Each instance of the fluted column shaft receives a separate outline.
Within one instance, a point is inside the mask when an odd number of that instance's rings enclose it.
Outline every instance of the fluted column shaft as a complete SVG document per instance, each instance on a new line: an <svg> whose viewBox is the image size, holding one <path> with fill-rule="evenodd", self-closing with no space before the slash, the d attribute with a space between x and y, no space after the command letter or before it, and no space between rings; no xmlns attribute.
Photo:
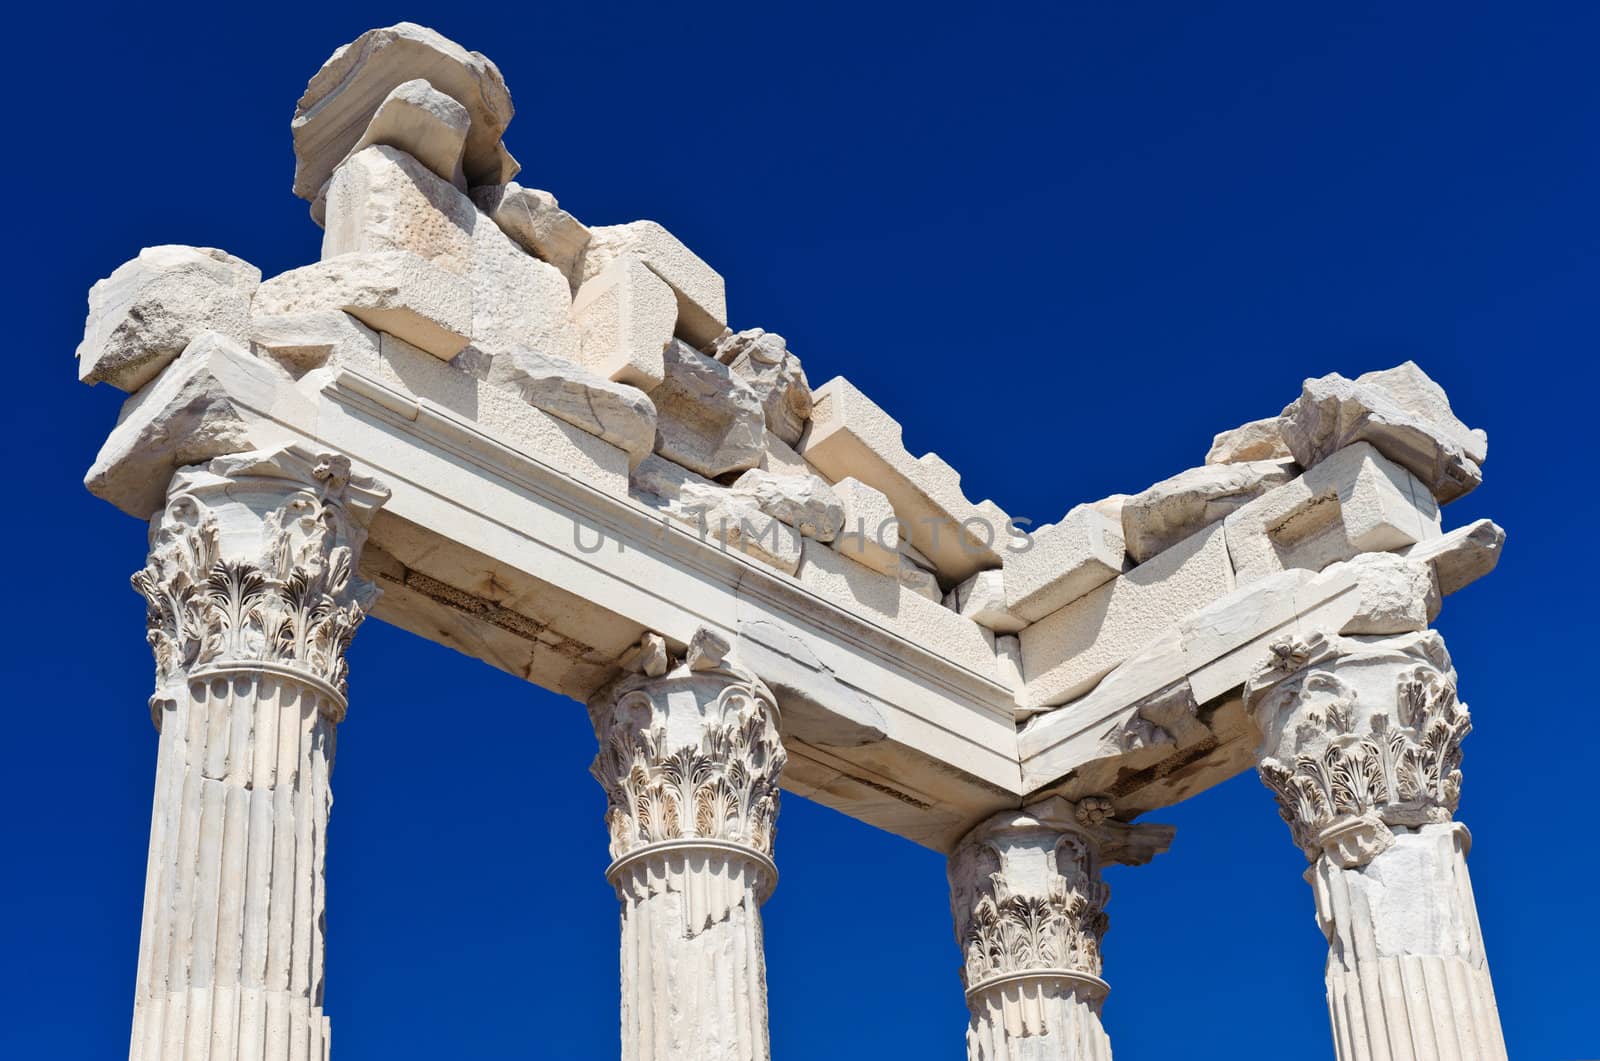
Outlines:
<svg viewBox="0 0 1600 1061"><path fill-rule="evenodd" d="M967 1043L968 1061L1111 1061L1111 1046L1100 1017L1108 986L1101 978L1101 942L1108 923L1104 908L1110 892L1099 873L1106 862L1142 863L1166 848L1173 833L1167 826L1130 826L1109 819L1110 801L1095 796L1074 804L1056 796L1019 811L1000 813L979 824L960 842L949 862L953 917L963 956L962 978L970 1013Z"/></svg>
<svg viewBox="0 0 1600 1061"><path fill-rule="evenodd" d="M775 886L777 873L772 859L779 777L785 758L778 735L776 703L764 684L726 659L728 643L704 630L691 643L683 663L668 658L664 641L651 634L627 662L632 671L590 703L601 747L592 771L607 791L612 861L607 873L621 904L621 1033L623 1061L765 1061L769 1056L766 989L760 908Z"/></svg>
<svg viewBox="0 0 1600 1061"><path fill-rule="evenodd" d="M350 483L347 461L290 450L223 458L176 474L164 509L152 520L150 561L133 579L149 603L149 634L158 673L150 708L160 734L130 1054L131 1061L320 1061L328 1056L328 1023L322 1012L325 841L336 725L345 713L345 649L376 592L354 575L365 522L383 496L370 482Z"/></svg>
<svg viewBox="0 0 1600 1061"><path fill-rule="evenodd" d="M1469 712L1456 698L1454 671L1439 635L1429 631L1389 638L1326 638L1282 645L1279 665L1254 679L1246 691L1248 704L1267 738L1259 773L1277 797L1281 813L1310 863L1305 877L1313 888L1319 926L1330 943L1325 982L1337 1058L1344 1061L1504 1061L1506 1051L1465 858L1471 841L1464 826L1452 821L1460 791L1460 742L1470 730Z"/></svg>

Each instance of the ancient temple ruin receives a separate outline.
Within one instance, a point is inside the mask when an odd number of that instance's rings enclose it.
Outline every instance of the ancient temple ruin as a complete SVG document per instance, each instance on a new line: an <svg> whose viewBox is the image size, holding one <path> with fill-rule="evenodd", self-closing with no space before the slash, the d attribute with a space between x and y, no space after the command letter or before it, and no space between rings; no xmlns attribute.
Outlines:
<svg viewBox="0 0 1600 1061"><path fill-rule="evenodd" d="M311 80L294 116L295 189L325 232L321 260L271 278L221 249L148 247L91 289L79 375L130 394L86 481L92 492L151 525L148 563L132 580L148 601L159 749L130 1057L142 1061L326 1059L331 1026L322 1006L325 835L335 732L347 709L345 651L366 617L387 621L588 705L621 917L622 1057L628 1061L750 1061L769 1057L760 906L776 885L780 787L946 854L971 1061L1108 1059L1100 959L1109 906L1102 866L1145 863L1168 847L1173 830L1139 818L1252 768L1276 796L1330 948L1325 981L1339 1059L1482 1059L1506 1057L1455 813L1468 717L1444 643L1429 627L1445 598L1494 568L1504 534L1489 520L1444 530L1440 507L1478 485L1487 445L1416 365L1308 379L1279 414L1221 433L1203 463L1139 492L1078 504L1050 526L1028 527L964 493L955 468L904 448L891 394L866 395L841 376L815 387L783 337L730 313L719 273L653 220L591 226L528 186L504 143L512 97L493 62L415 24L371 31L338 50Z"/></svg>

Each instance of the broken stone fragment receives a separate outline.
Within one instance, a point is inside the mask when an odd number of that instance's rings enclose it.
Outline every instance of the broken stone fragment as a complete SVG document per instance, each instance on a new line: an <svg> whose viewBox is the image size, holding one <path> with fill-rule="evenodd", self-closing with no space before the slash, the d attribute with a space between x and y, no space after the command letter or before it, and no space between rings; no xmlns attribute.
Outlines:
<svg viewBox="0 0 1600 1061"><path fill-rule="evenodd" d="M369 146L379 145L393 147L411 156L442 180L465 193L466 185L462 159L471 119L465 107L451 97L436 90L425 80L415 79L398 85L379 106L366 130L351 151L352 156Z"/></svg>
<svg viewBox="0 0 1600 1061"><path fill-rule="evenodd" d="M764 450L764 415L754 390L731 370L676 339L664 351L665 380L651 392L658 414L655 452L709 479L759 466Z"/></svg>
<svg viewBox="0 0 1600 1061"><path fill-rule="evenodd" d="M346 253L281 274L260 284L254 308L263 315L291 314L330 309L347 311L377 331L390 333L442 360L450 360L468 344L472 324L472 290L464 279L409 252Z"/></svg>
<svg viewBox="0 0 1600 1061"><path fill-rule="evenodd" d="M579 332L583 362L593 370L612 379L651 391L665 380L665 347L672 341L677 313L676 299L670 287L636 257L623 256L583 284L572 301L571 316Z"/></svg>
<svg viewBox="0 0 1600 1061"><path fill-rule="evenodd" d="M1411 559L1390 553L1365 553L1326 569L1331 577L1337 575L1339 568L1346 568L1358 582L1360 598L1354 614L1338 631L1343 634L1388 635L1423 630L1440 613L1441 595L1432 566L1424 560Z"/></svg>
<svg viewBox="0 0 1600 1061"><path fill-rule="evenodd" d="M350 155L386 98L401 84L418 79L464 106L470 118L461 165L469 185L507 183L519 168L500 140L514 112L510 94L495 64L479 53L470 52L427 27L405 22L368 32L336 51L309 81L291 123L296 159L294 194L314 202L342 160Z"/></svg>
<svg viewBox="0 0 1600 1061"><path fill-rule="evenodd" d="M1127 554L1139 564L1210 524L1215 523L1272 488L1287 482L1300 472L1292 461L1268 460L1196 467L1183 472L1125 499L1120 512Z"/></svg>
<svg viewBox="0 0 1600 1061"><path fill-rule="evenodd" d="M759 509L752 500L654 454L647 456L630 475L630 489L640 501L689 526L702 540L714 542L744 553L774 568L794 575L800 563L802 539L801 532Z"/></svg>
<svg viewBox="0 0 1600 1061"><path fill-rule="evenodd" d="M999 633L1015 633L1028 624L1008 608L1006 602L1003 570L996 569L978 572L952 590L943 598L946 606L981 626ZM1020 662L1020 648L1017 655Z"/></svg>
<svg viewBox="0 0 1600 1061"><path fill-rule="evenodd" d="M1301 396L1284 411L1283 435L1297 462L1308 468L1355 442L1367 442L1420 479L1440 503L1446 503L1474 489L1482 481L1481 462L1486 455L1487 437L1482 431L1468 429L1452 412L1442 390L1409 361L1395 369L1366 374L1353 381L1336 374L1304 381Z"/></svg>
<svg viewBox="0 0 1600 1061"><path fill-rule="evenodd" d="M555 267L568 279L570 289L575 293L582 282L583 259L590 240L589 230L571 214L560 208L556 197L549 192L523 187L515 182L475 187L471 192L472 201L497 224L506 235L530 253Z"/></svg>
<svg viewBox="0 0 1600 1061"><path fill-rule="evenodd" d="M578 330L570 319L571 293L566 281L554 267L530 256L478 211L469 198L397 147L368 147L341 164L328 189L328 215L322 250L325 259L357 252L407 251L468 281L471 300L470 338L477 357L471 368L486 379L499 383L492 361L520 344L567 360L579 360Z"/></svg>
<svg viewBox="0 0 1600 1061"><path fill-rule="evenodd" d="M130 393L145 385L203 332L214 331L241 343L248 341L252 298L261 278L259 268L216 248L164 245L148 248L93 285L88 296L89 308L83 338L77 349L80 380L92 384L103 381Z"/></svg>
<svg viewBox="0 0 1600 1061"><path fill-rule="evenodd" d="M1408 559L1426 561L1432 565L1441 595L1452 594L1491 572L1497 566L1505 541L1505 531L1491 520L1481 519L1435 538L1422 541L1401 551Z"/></svg>
<svg viewBox="0 0 1600 1061"><path fill-rule="evenodd" d="M751 383L762 403L768 428L778 437L790 445L797 443L812 412L812 395L799 358L789 352L783 336L757 328L722 335L712 346L709 353Z"/></svg>
<svg viewBox="0 0 1600 1061"><path fill-rule="evenodd" d="M609 381L574 363L524 348L514 348L505 360L505 383L515 389L528 403L609 442L628 453L630 467L636 466L651 452L655 438L656 410L649 397L638 389Z"/></svg>
<svg viewBox="0 0 1600 1061"><path fill-rule="evenodd" d="M289 442L288 435L268 415L279 402L296 400L289 375L275 362L255 356L229 336L206 331L195 338L165 372L125 402L116 427L103 444L84 482L91 493L144 520L162 508L171 477L179 467L202 463L218 456Z"/></svg>
<svg viewBox="0 0 1600 1061"><path fill-rule="evenodd" d="M378 334L341 309L316 311L278 315L257 314L251 321L250 346L258 355L270 358L282 364L295 379L331 361L351 360L345 353L371 353L378 350Z"/></svg>
<svg viewBox="0 0 1600 1061"><path fill-rule="evenodd" d="M776 475L756 468L743 473L732 487L733 493L748 498L762 511L793 527L803 535L824 542L833 542L844 522L844 507L828 483L814 476Z"/></svg>
<svg viewBox="0 0 1600 1061"><path fill-rule="evenodd" d="M643 220L621 225L592 228L583 266L583 278L585 282L597 275L619 257L626 255L636 256L672 288L678 303L675 335L697 349L707 346L722 334L727 325L724 279L666 229L654 221Z"/></svg>
<svg viewBox="0 0 1600 1061"><path fill-rule="evenodd" d="M1205 464L1210 465L1284 459L1293 457L1282 435L1282 416L1276 416L1250 422L1228 431L1218 433L1205 459Z"/></svg>

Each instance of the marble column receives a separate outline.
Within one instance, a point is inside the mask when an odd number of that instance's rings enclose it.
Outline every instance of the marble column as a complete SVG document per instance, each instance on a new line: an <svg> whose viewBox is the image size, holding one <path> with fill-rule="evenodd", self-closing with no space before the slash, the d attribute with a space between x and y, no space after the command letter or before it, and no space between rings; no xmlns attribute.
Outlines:
<svg viewBox="0 0 1600 1061"><path fill-rule="evenodd" d="M130 1055L132 1061L314 1061L328 1056L328 1022L322 1012L324 933L324 857L336 725L345 713L346 648L377 591L355 574L366 523L387 495L370 480L352 479L347 459L293 449L228 456L176 473L164 509L151 520L149 563L132 581L148 602L148 637L157 665L151 713L160 732Z"/></svg>
<svg viewBox="0 0 1600 1061"><path fill-rule="evenodd" d="M728 659L728 641L704 629L691 640L684 660L672 659L662 638L648 634L624 662L627 673L589 703L600 746L592 771L607 793L611 864L606 873L621 902L622 1061L765 1061L769 1056L766 986L760 908L776 884L773 844L784 753L779 737L777 705L764 683Z"/></svg>
<svg viewBox="0 0 1600 1061"><path fill-rule="evenodd" d="M1100 874L1107 863L1142 864L1168 847L1174 831L1170 826L1125 824L1111 819L1112 803L1103 797L1090 797L1075 804L1054 796L1017 811L1002 812L982 822L964 837L948 861L953 917L963 957L962 978L970 1013L967 1046L968 1061L1109 1061L1112 1049L1101 1021L1101 1007L1109 987L1102 978L1101 942L1108 924L1105 909L1109 891Z"/></svg>
<svg viewBox="0 0 1600 1061"><path fill-rule="evenodd" d="M1424 631L1390 637L1288 639L1273 646L1278 661L1246 687L1246 703L1266 737L1258 770L1310 865L1305 877L1313 888L1318 923L1330 945L1325 982L1337 1056L1342 1061L1486 1061L1507 1057L1466 862L1470 835L1453 817L1460 792L1461 741L1471 729L1467 709L1456 697L1455 673L1439 635Z"/></svg>

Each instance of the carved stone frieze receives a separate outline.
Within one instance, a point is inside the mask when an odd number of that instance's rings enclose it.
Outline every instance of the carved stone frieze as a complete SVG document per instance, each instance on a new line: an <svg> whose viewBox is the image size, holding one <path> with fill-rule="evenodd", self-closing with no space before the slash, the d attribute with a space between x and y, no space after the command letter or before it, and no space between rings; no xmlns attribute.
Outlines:
<svg viewBox="0 0 1600 1061"><path fill-rule="evenodd" d="M308 675L343 693L346 675L345 650L379 591L356 573L357 555L366 534L364 521L387 494L369 479L352 478L348 459L340 456L286 449L217 459L205 466L181 470L173 479L165 508L152 520L148 564L132 577L132 585L147 599L147 637L155 656L158 691L202 668L229 662L273 663Z"/></svg>

